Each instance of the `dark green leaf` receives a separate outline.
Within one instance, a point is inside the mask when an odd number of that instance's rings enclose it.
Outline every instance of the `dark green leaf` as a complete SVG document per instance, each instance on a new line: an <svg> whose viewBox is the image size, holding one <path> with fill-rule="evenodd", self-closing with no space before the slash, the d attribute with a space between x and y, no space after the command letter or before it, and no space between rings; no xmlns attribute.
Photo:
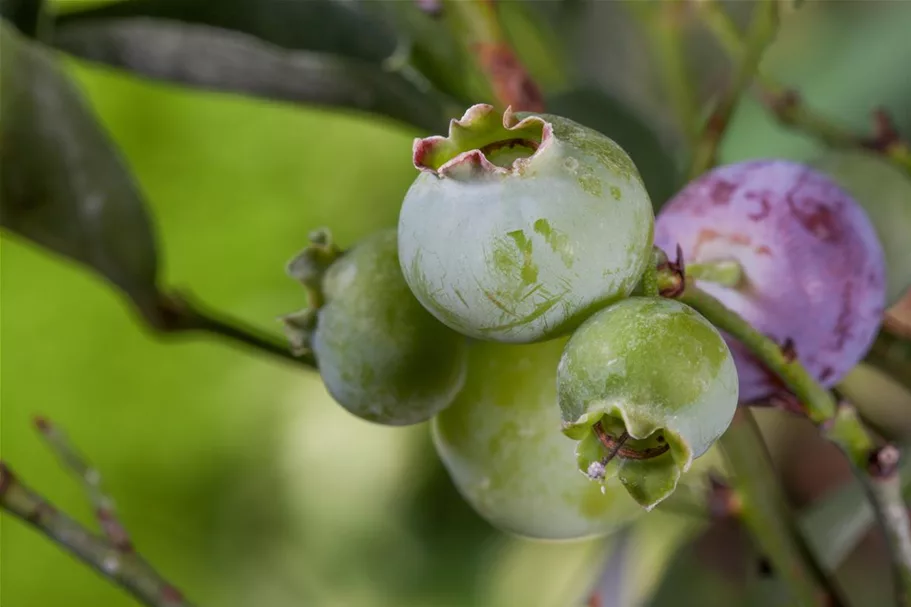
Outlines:
<svg viewBox="0 0 911 607"><path fill-rule="evenodd" d="M7 20L21 32L30 37L36 37L43 13L43 0L0 0L0 17Z"/></svg>
<svg viewBox="0 0 911 607"><path fill-rule="evenodd" d="M582 88L557 95L547 100L547 107L549 112L570 118L602 133L614 140L629 153L641 174L656 211L675 193L681 182L674 159L664 147L655 132L646 125L635 113L607 94L595 88Z"/></svg>
<svg viewBox="0 0 911 607"><path fill-rule="evenodd" d="M207 25L242 32L284 48L328 53L379 64L394 53L397 43L396 35L388 25L363 9L359 2L336 0L128 0L81 11L62 15L57 21L56 31L63 33L71 24L129 18L152 18L178 21L190 24Z"/></svg>
<svg viewBox="0 0 911 607"><path fill-rule="evenodd" d="M347 108L383 115L427 131L437 131L446 126L447 113L444 100L432 90L423 89L402 75L363 61L319 53L287 50L242 33L206 26L156 19L106 19L73 24L57 33L55 43L61 48L78 56L129 70L147 77L175 82L218 91L234 92L273 99Z"/></svg>
<svg viewBox="0 0 911 607"><path fill-rule="evenodd" d="M2 60L2 97L0 109L0 225L15 233L94 269L129 295L144 313L150 314L156 304L157 256L153 233L142 197L116 149L77 90L62 71L54 57L37 44L28 41L4 24L0 24L0 56Z"/></svg>

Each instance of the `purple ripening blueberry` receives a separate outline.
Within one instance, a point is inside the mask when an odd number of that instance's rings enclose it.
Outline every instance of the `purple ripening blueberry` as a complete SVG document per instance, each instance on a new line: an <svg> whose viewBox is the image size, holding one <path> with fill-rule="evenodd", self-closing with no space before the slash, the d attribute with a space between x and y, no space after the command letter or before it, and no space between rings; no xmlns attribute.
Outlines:
<svg viewBox="0 0 911 607"><path fill-rule="evenodd" d="M655 244L671 254L679 244L687 264L732 258L741 264L744 278L736 288L701 282L700 286L749 321L755 328L782 344L791 339L799 359L823 385L832 386L865 355L880 325L885 301L885 266L883 249L872 225L862 208L829 177L806 166L783 160L754 160L716 168L686 186L664 207L656 221ZM738 344L728 337L738 370L741 401L757 400L778 390L782 384Z"/></svg>

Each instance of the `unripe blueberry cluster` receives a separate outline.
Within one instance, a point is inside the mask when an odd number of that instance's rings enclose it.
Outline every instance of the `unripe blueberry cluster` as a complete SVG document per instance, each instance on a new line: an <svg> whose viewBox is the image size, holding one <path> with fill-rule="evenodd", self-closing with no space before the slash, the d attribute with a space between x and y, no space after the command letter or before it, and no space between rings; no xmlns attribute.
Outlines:
<svg viewBox="0 0 911 607"><path fill-rule="evenodd" d="M863 210L826 176L804 166L780 161L755 161L718 168L685 187L655 219L645 187L630 157L608 137L562 117L498 111L478 104L451 123L449 135L415 140L413 162L419 173L403 201L397 230L377 234L344 253L317 237L289 268L311 293L311 308L285 319L294 347L313 354L329 392L344 408L366 419L392 425L433 419L434 446L461 493L482 516L503 529L533 538L566 539L604 533L669 496L686 470L727 430L739 400L758 399L784 387L741 344L723 335L692 307L646 288L654 247L682 250L687 263L736 262L742 279L735 285L698 284L771 338L793 345L801 361L824 383L836 382L864 354L878 327L885 295L883 250Z"/></svg>

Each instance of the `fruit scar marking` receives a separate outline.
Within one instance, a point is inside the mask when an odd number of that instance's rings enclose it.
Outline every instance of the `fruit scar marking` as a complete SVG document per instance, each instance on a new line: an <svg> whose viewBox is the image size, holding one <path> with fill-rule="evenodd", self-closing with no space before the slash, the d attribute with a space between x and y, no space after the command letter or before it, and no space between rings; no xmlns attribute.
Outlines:
<svg viewBox="0 0 911 607"><path fill-rule="evenodd" d="M501 273L507 275L516 273L524 285L531 285L537 281L539 270L533 259L533 243L522 230L514 230L506 234L509 240L500 238L494 243L493 258L493 264ZM486 254L485 258L489 259Z"/></svg>
<svg viewBox="0 0 911 607"><path fill-rule="evenodd" d="M843 237L843 231L839 219L833 211L819 200L808 196L803 199L804 204L812 205L813 211L808 212L801 209L796 198L799 192L804 187L806 180L814 174L806 167L801 173L793 187L785 195L786 202L792 214L801 226L818 239L830 243L836 243L841 241Z"/></svg>
<svg viewBox="0 0 911 607"><path fill-rule="evenodd" d="M493 293L487 290L481 289L487 299L491 302L506 315L518 318L518 314L510 309L503 303L497 299ZM478 283L479 288L481 283Z"/></svg>
<svg viewBox="0 0 911 607"><path fill-rule="evenodd" d="M849 280L845 284L841 296L841 309L838 316L834 330L836 337L835 350L842 351L846 343L853 335L851 328L853 316L853 282Z"/></svg>
<svg viewBox="0 0 911 607"><path fill-rule="evenodd" d="M714 205L726 205L730 203L730 200L733 194L737 189L737 185L724 180L719 179L712 184L710 189L709 196Z"/></svg>
<svg viewBox="0 0 911 607"><path fill-rule="evenodd" d="M539 283L531 289L526 293L519 299L519 303L523 302L540 290L542 289L542 285L543 284Z"/></svg>
<svg viewBox="0 0 911 607"><path fill-rule="evenodd" d="M745 216L752 221L758 222L767 218L771 211L771 204L769 200L769 192L757 192L751 191L746 193L746 198L750 200L759 200L760 206L760 210L754 213L749 213Z"/></svg>
<svg viewBox="0 0 911 607"><path fill-rule="evenodd" d="M540 304L528 315L509 323L482 328L482 332L486 332L506 330L510 330L538 319L556 305L561 302L568 291L564 291L561 293L553 296ZM518 316L516 313L510 313L514 316ZM485 295L490 296L485 290ZM492 299L496 305L497 302ZM507 313L509 311L504 309Z"/></svg>
<svg viewBox="0 0 911 607"><path fill-rule="evenodd" d="M470 308L469 304L467 302L459 289L454 289L453 291L457 297L466 308Z"/></svg>
<svg viewBox="0 0 911 607"><path fill-rule="evenodd" d="M750 245L752 241L750 237L744 234L739 233L729 234L723 234L711 228L702 228L697 236L696 241L693 247L691 258L694 260L699 260L699 255L704 245L719 239L724 240L732 244L746 246Z"/></svg>
<svg viewBox="0 0 911 607"><path fill-rule="evenodd" d="M545 218L540 218L533 223L534 231L542 236L553 252L559 254L564 263L568 267L572 267L574 260L569 238L566 234L559 230L553 228Z"/></svg>

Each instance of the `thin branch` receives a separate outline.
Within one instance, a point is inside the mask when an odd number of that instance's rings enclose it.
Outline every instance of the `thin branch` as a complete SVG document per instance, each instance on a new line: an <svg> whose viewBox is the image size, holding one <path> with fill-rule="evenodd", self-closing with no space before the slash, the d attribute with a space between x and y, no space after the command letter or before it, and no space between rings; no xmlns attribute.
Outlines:
<svg viewBox="0 0 911 607"><path fill-rule="evenodd" d="M156 311L153 327L157 330L167 334L178 334L190 332L205 332L228 339L293 363L316 369L317 365L315 358L310 354L295 356L287 343L280 341L237 319L230 318L208 309L180 294L163 295Z"/></svg>
<svg viewBox="0 0 911 607"><path fill-rule="evenodd" d="M738 287L741 283L743 279L743 272L741 264L735 260L719 260L713 261L701 262L689 264L686 269L688 275L697 280L708 282L734 288Z"/></svg>
<svg viewBox="0 0 911 607"><path fill-rule="evenodd" d="M66 551L70 553L104 577L123 588L141 603L150 607L193 607L179 590L163 578L133 549L128 536L114 514L113 502L101 491L99 473L78 455L59 430L42 418L35 421L50 446L62 463L82 480L93 506L104 536L96 535L56 508L22 482L4 462L0 461L0 509L30 525Z"/></svg>
<svg viewBox="0 0 911 607"><path fill-rule="evenodd" d="M444 14L457 31L457 37L465 46L488 82L498 103L504 106L511 106L515 110L540 112L544 110L544 101L541 91L515 52L501 23L495 0L445 0L444 5Z"/></svg>
<svg viewBox="0 0 911 607"><path fill-rule="evenodd" d="M900 450L893 445L886 445L871 453L867 469L870 482L864 486L875 506L874 511L881 519L880 524L885 530L892 557L893 580L895 585L897 605L911 605L911 527L908 516L908 508L904 502L899 472Z"/></svg>
<svg viewBox="0 0 911 607"><path fill-rule="evenodd" d="M688 143L693 143L698 139L699 125L701 120L694 81L687 67L683 31L683 24L686 18L687 8L686 4L678 0L667 2L644 2L640 0L627 0L626 5L632 15L639 20L648 38L653 52L656 56L662 84Z"/></svg>
<svg viewBox="0 0 911 607"><path fill-rule="evenodd" d="M778 0L763 0L755 6L748 36L738 57L739 65L732 81L717 103L706 123L701 136L696 143L690 169L690 178L695 178L717 164L718 149L723 139L733 114L744 92L754 78L765 50L773 40L778 28L779 20L778 9L779 5Z"/></svg>
<svg viewBox="0 0 911 607"><path fill-rule="evenodd" d="M748 407L739 407L731 425L718 442L733 472L731 480L740 505L737 516L749 530L760 551L773 564L774 570L788 585L798 605L815 606L824 605L846 605L839 589L832 579L818 565L802 542L791 511L782 492L765 444Z"/></svg>
<svg viewBox="0 0 911 607"><path fill-rule="evenodd" d="M132 546L128 533L117 518L113 503L102 490L100 473L88 464L84 458L80 456L62 433L62 431L43 417L37 417L35 421L36 426L62 465L82 481L84 490L89 499L104 536L112 546L121 552L132 552Z"/></svg>
<svg viewBox="0 0 911 607"><path fill-rule="evenodd" d="M832 147L847 148L859 148L876 153L905 171L911 174L911 145L900 136L888 112L882 108L876 109L873 114L874 131L872 135L856 133L818 114L815 110L808 106L797 92L783 85L764 72L758 71L755 78L759 98L780 123L807 134ZM747 49L739 29L717 0L701 0L697 3L704 21L734 63L742 62Z"/></svg>
<svg viewBox="0 0 911 607"><path fill-rule="evenodd" d="M824 437L838 446L849 459L856 477L866 488L876 481L870 475L869 461L878 451L855 409L851 404L843 400L837 404L831 393L818 384L798 361L791 343L780 345L754 329L741 317L712 296L700 290L685 274L682 260L678 259L675 263L664 263L659 269L658 281L662 294L675 297L693 307L717 327L739 341L763 364L786 384L792 395L790 402L785 395L778 395L784 402L784 408L804 414L817 426ZM886 503L879 499L870 499L885 534L891 537L902 535L909 524L907 509L884 511ZM896 592L896 605L907 607L906 600L911 587L905 587L905 581L911 582L911 576L900 576L901 593ZM895 567L904 567L899 561Z"/></svg>

